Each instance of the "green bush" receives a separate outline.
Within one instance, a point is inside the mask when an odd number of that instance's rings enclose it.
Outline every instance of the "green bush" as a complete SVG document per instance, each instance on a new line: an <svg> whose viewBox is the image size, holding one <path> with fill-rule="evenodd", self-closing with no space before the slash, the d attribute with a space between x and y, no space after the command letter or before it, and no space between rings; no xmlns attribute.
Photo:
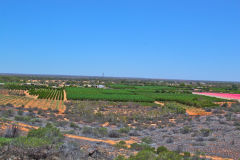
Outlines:
<svg viewBox="0 0 240 160"><path fill-rule="evenodd" d="M51 144L51 147L57 147L62 143L64 136L60 133L59 129L58 129L50 124L47 124L46 127L30 130L27 136L20 137L13 139L11 144L18 147L27 148L46 147L50 146Z"/></svg>
<svg viewBox="0 0 240 160"><path fill-rule="evenodd" d="M121 141L117 143L116 142L115 147L120 148L127 148L127 145L125 141Z"/></svg>
<svg viewBox="0 0 240 160"><path fill-rule="evenodd" d="M145 137L141 139L141 141L147 144L152 144L153 142L152 138L150 137Z"/></svg>
<svg viewBox="0 0 240 160"><path fill-rule="evenodd" d="M168 151L168 149L166 147L162 146L161 146L157 148L157 154L161 154L160 153Z"/></svg>
<svg viewBox="0 0 240 160"><path fill-rule="evenodd" d="M82 132L83 134L92 136L99 137L100 138L108 135L108 132L106 128L102 127L95 128L89 127L84 127L82 130Z"/></svg>
<svg viewBox="0 0 240 160"><path fill-rule="evenodd" d="M120 128L119 132L122 133L127 133L125 134L129 133L130 129L129 127L124 127L126 128Z"/></svg>
<svg viewBox="0 0 240 160"><path fill-rule="evenodd" d="M18 110L18 113L17 111L18 115L22 116L23 115L23 111L22 110Z"/></svg>
<svg viewBox="0 0 240 160"><path fill-rule="evenodd" d="M33 137L19 137L17 138L13 141L13 143L14 145L19 147L30 148L41 147L50 145L51 143L48 139Z"/></svg>
<svg viewBox="0 0 240 160"><path fill-rule="evenodd" d="M8 144L13 140L9 138L0 137L0 147L1 147Z"/></svg>
<svg viewBox="0 0 240 160"><path fill-rule="evenodd" d="M186 160L184 159L188 160L192 160L191 159L190 157L181 155L176 152L169 151L165 149L161 148L163 149L159 154L155 154L157 153L151 150L143 150L139 152L134 156L131 156L127 159L125 159L125 158L121 156L116 158L115 160Z"/></svg>
<svg viewBox="0 0 240 160"><path fill-rule="evenodd" d="M184 156L185 158L190 157L191 157L191 154L188 152L184 152Z"/></svg>
<svg viewBox="0 0 240 160"><path fill-rule="evenodd" d="M31 121L31 117L29 116L15 116L15 119L16 121L29 122Z"/></svg>
<svg viewBox="0 0 240 160"><path fill-rule="evenodd" d="M33 137L45 139L55 144L56 143L62 142L62 140L64 137L60 131L59 129L48 123L46 126L47 127L42 128L34 129L30 131L29 132L27 136L29 139L29 137Z"/></svg>
<svg viewBox="0 0 240 160"><path fill-rule="evenodd" d="M202 129L200 130L202 135L202 136L207 137L210 135L211 130L209 129Z"/></svg>
<svg viewBox="0 0 240 160"><path fill-rule="evenodd" d="M71 122L70 125L71 128L75 128L75 129L80 127L76 124L77 123Z"/></svg>
<svg viewBox="0 0 240 160"><path fill-rule="evenodd" d="M137 151L146 150L150 150L154 152L155 150L156 149L152 147L145 143L134 143L130 145L130 149L136 150Z"/></svg>
<svg viewBox="0 0 240 160"><path fill-rule="evenodd" d="M174 103L167 103L165 106L165 108L169 109L171 112L178 114L185 114L186 113L186 109L182 107L182 105Z"/></svg>
<svg viewBox="0 0 240 160"><path fill-rule="evenodd" d="M132 156L128 159L131 160L156 160L157 155L153 152L149 150L143 150L139 152L138 152L136 156Z"/></svg>
<svg viewBox="0 0 240 160"><path fill-rule="evenodd" d="M192 131L191 127L187 126L184 126L184 127L180 129L180 132L183 134L187 134L192 132Z"/></svg>
<svg viewBox="0 0 240 160"><path fill-rule="evenodd" d="M166 152L161 152L158 156L156 160L184 160L184 157L181 155L175 152L169 151L164 151Z"/></svg>
<svg viewBox="0 0 240 160"><path fill-rule="evenodd" d="M120 155L118 156L113 160L126 160L124 156Z"/></svg>

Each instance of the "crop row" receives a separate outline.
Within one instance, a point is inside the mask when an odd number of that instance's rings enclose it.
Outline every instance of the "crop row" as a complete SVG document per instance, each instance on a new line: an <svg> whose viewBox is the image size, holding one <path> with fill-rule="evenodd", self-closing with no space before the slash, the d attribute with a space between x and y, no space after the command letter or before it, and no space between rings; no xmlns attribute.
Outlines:
<svg viewBox="0 0 240 160"><path fill-rule="evenodd" d="M33 90L29 90L29 94L32 95L38 96L39 99L43 99L58 100L63 100L64 98L64 94L62 89L31 89Z"/></svg>

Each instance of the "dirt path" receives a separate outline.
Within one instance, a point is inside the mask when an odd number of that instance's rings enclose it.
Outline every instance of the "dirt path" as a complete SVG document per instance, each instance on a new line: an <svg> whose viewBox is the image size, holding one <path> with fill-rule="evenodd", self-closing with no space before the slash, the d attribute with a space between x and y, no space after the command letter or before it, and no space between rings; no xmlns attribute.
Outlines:
<svg viewBox="0 0 240 160"><path fill-rule="evenodd" d="M67 95L65 90L63 90L64 92L64 102L68 101L67 100Z"/></svg>
<svg viewBox="0 0 240 160"><path fill-rule="evenodd" d="M204 110L200 108L190 107L192 108L186 108L186 113L191 116L199 116L197 115L201 116L205 116L213 114L211 112L207 112Z"/></svg>
<svg viewBox="0 0 240 160"><path fill-rule="evenodd" d="M164 106L165 104L163 102L155 101L154 103L159 105Z"/></svg>
<svg viewBox="0 0 240 160"><path fill-rule="evenodd" d="M224 158L213 156L199 156L202 158L206 158L214 160L234 160L229 158Z"/></svg>
<svg viewBox="0 0 240 160"><path fill-rule="evenodd" d="M118 144L117 143L121 140L105 140L92 138L79 136L69 134L65 134L65 137L71 138L75 139L88 141L93 142L101 142L106 143L112 145ZM139 142L139 141L135 136L133 139L133 137L129 140L125 141L128 147L129 147L129 149L131 144Z"/></svg>
<svg viewBox="0 0 240 160"><path fill-rule="evenodd" d="M185 110L186 108L186 113L190 116L195 116L199 115L200 116L205 116L213 114L211 112L207 112L204 110L200 108L190 107L191 108L186 107ZM159 105L164 106L165 104L163 102L155 101L154 103Z"/></svg>

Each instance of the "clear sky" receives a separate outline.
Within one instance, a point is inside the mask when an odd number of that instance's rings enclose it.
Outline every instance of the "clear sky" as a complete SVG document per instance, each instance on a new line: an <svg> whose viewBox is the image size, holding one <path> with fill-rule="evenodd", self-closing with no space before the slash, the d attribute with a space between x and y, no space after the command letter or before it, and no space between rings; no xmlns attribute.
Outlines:
<svg viewBox="0 0 240 160"><path fill-rule="evenodd" d="M240 0L234 0L122 0L20 0L0 0L0 73L59 74L74 75L101 76L104 71L105 76L126 77L162 78L171 79L216 80L221 80L240 81Z"/></svg>

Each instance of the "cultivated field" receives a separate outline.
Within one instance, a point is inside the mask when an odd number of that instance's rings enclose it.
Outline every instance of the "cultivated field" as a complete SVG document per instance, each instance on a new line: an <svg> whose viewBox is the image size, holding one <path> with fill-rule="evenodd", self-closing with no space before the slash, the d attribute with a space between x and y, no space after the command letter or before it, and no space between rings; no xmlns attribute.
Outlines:
<svg viewBox="0 0 240 160"><path fill-rule="evenodd" d="M75 88L71 87L66 88L67 95L67 99L74 100L101 100L105 101L128 102L144 102L153 103L156 101L174 101L182 104L199 107L205 107L214 106L214 102L219 102L226 101L221 99L213 97L209 97L201 95L195 95L191 93L188 93L186 89L184 88L169 87L149 86L134 86L118 85L114 85L113 88L106 89L86 88Z"/></svg>
<svg viewBox="0 0 240 160"><path fill-rule="evenodd" d="M11 104L15 107L33 108L39 108L45 110L51 109L54 110L59 110L62 114L65 110L64 100L58 100L40 99L36 99L20 96L4 95L0 94L0 105L4 105Z"/></svg>
<svg viewBox="0 0 240 160"><path fill-rule="evenodd" d="M43 99L58 100L64 100L64 93L63 89L32 89L28 91L30 95L33 95L38 97L38 99Z"/></svg>

